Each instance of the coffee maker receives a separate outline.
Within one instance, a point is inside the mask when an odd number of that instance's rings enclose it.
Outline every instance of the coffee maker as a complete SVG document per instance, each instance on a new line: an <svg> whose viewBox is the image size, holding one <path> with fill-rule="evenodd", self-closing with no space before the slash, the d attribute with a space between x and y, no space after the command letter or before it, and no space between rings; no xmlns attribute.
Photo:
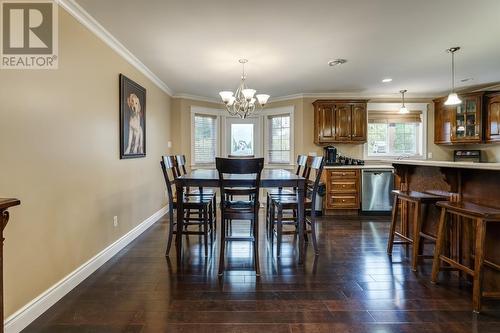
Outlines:
<svg viewBox="0 0 500 333"><path fill-rule="evenodd" d="M338 164L337 163L337 150L335 147L331 146L328 146L324 147L324 153L325 165L329 166Z"/></svg>

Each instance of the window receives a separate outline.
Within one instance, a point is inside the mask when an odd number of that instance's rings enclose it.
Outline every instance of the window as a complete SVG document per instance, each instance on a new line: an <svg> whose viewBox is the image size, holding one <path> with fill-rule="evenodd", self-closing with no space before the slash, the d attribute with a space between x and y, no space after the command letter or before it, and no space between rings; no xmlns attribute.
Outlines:
<svg viewBox="0 0 500 333"><path fill-rule="evenodd" d="M254 136L253 138L254 130L254 124L250 123L236 123L231 125L231 139L230 156L254 156Z"/></svg>
<svg viewBox="0 0 500 333"><path fill-rule="evenodd" d="M400 114L396 111L368 111L368 138L366 155L369 157L394 157L404 155L411 157L420 158L424 157L424 131L422 119L422 112L418 111L413 111L408 114Z"/></svg>
<svg viewBox="0 0 500 333"><path fill-rule="evenodd" d="M193 134L194 141L194 156L193 158L194 164L211 164L215 163L215 157L217 153L217 117L210 115L194 114L194 136Z"/></svg>
<svg viewBox="0 0 500 333"><path fill-rule="evenodd" d="M270 164L279 164L290 163L291 149L291 117L289 113L285 115L272 115L268 116L269 138L267 154L268 162Z"/></svg>

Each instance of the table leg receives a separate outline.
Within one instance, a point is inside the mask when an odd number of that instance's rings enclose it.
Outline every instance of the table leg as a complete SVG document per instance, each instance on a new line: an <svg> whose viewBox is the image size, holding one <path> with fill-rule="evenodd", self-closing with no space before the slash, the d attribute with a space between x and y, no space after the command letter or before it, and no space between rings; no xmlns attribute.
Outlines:
<svg viewBox="0 0 500 333"><path fill-rule="evenodd" d="M298 210L297 214L298 222L298 249L299 261L298 259L299 264L303 264L304 260L304 219L305 215L304 206L304 184L299 184L297 191L298 201Z"/></svg>
<svg viewBox="0 0 500 333"><path fill-rule="evenodd" d="M177 214L176 237L176 243L177 265L179 269L182 265L182 236L184 216L183 199L184 194L183 191L183 185L177 182L176 187L176 204Z"/></svg>

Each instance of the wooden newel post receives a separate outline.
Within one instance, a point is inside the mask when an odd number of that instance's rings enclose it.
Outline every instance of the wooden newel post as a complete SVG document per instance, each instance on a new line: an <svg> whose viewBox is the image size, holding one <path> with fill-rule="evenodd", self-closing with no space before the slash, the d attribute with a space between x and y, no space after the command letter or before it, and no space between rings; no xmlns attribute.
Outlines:
<svg viewBox="0 0 500 333"><path fill-rule="evenodd" d="M1 309L0 314L1 326L0 333L4 333L4 312L3 291L3 240L4 242L3 232L9 220L9 215L8 208L15 206L20 205L20 200L16 199L4 199L0 198L0 215L1 231L0 238L1 236L0 253L0 303Z"/></svg>

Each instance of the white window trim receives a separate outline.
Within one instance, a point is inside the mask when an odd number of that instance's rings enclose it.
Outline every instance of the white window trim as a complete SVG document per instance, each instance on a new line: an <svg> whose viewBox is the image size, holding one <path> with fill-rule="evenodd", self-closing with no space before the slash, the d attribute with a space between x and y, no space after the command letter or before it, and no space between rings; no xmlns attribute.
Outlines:
<svg viewBox="0 0 500 333"><path fill-rule="evenodd" d="M281 107L275 108L265 109L260 113L263 117L264 124L263 128L264 134L264 145L265 167L268 168L279 168L290 169L294 167L296 162L295 158L294 147L295 147L294 140L294 106L287 106L285 107ZM269 129L270 123L268 117L274 115L290 115L290 163L269 163L267 158L269 150Z"/></svg>
<svg viewBox="0 0 500 333"><path fill-rule="evenodd" d="M221 117L223 113L223 110L216 109L196 106L191 106L190 115L190 132L191 159L191 169L202 168L215 168L215 163L195 163L195 155L194 138L195 134L194 127L195 115L201 115L216 116L216 156L220 156L221 138Z"/></svg>
<svg viewBox="0 0 500 333"><path fill-rule="evenodd" d="M428 136L427 137L428 129L428 103L405 103L406 107L410 110L417 110L422 112L422 138L421 142L422 146L422 156L411 156L412 159L419 159L426 160L427 156ZM398 111L401 106L401 103L368 103L367 106L368 113L371 111ZM363 149L363 160L392 160L401 156L397 155L371 156L368 155L368 143L365 143Z"/></svg>

